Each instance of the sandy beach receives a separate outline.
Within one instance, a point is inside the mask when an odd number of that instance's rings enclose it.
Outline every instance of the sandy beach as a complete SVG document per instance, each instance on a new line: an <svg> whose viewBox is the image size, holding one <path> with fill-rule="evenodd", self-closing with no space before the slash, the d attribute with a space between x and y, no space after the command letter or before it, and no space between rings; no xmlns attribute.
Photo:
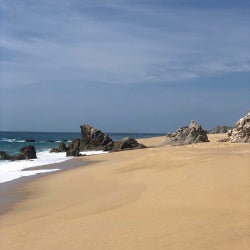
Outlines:
<svg viewBox="0 0 250 250"><path fill-rule="evenodd" d="M32 180L15 190L15 195L25 194L25 198L17 202L12 209L0 216L0 250L8 250L23 249L28 250L44 250L65 249L114 250L191 249L243 250L250 248L250 144L239 144L217 142L218 138L222 138L226 135L209 135L210 142L177 147L169 146L161 146L165 139L161 137L138 140L150 148L129 151L82 157L83 163L87 161L91 163L86 166L56 173Z"/></svg>

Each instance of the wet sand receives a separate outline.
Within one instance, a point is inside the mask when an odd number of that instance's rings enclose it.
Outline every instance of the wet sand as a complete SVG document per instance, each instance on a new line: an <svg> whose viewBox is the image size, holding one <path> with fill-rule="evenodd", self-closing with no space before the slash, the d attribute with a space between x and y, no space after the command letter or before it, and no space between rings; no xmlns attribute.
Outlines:
<svg viewBox="0 0 250 250"><path fill-rule="evenodd" d="M54 173L27 183L20 190L28 195L20 201L9 211L0 217L0 249L33 249L70 249L113 250L141 249L146 250L157 249L168 249L172 250L183 249L214 249L218 250L249 249L250 239L250 144L242 144L220 143L216 141L224 135L209 135L210 143L205 143L178 147L162 146L164 137L139 140L152 148L91 156L87 158L87 162L93 163L83 168L77 168L67 171Z"/></svg>
<svg viewBox="0 0 250 250"><path fill-rule="evenodd" d="M8 182L0 183L0 215L6 212L12 208L16 203L22 200L29 195L29 194L21 189L29 182L31 182L39 178L44 177L50 174L56 173L57 171L56 172L40 173L35 175L29 176L27 176L14 180ZM33 167L24 169L23 171L34 170L39 170L44 169L48 170L53 169L61 169L58 171L67 170L86 165L87 163L88 162L85 163L81 160L75 158L59 163Z"/></svg>

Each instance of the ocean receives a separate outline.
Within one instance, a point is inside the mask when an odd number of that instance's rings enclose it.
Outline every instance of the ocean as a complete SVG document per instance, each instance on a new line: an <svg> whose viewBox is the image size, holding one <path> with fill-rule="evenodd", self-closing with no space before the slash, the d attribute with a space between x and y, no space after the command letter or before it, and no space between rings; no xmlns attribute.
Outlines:
<svg viewBox="0 0 250 250"><path fill-rule="evenodd" d="M70 159L73 157L66 157L66 153L48 153L53 148L58 147L59 143L64 142L67 146L74 138L81 138L81 133L69 133L47 132L0 132L0 151L4 151L9 154L12 155L18 154L20 149L25 146L31 145L35 146L37 154L37 159L32 160L12 161L0 161L0 183L11 181L25 176L35 175L35 174L47 172L57 171L60 169L51 169L49 170L45 169L25 171L21 171L31 167L42 166L50 164L59 163ZM136 133L106 133L114 140L119 140L125 137L140 138L147 138L164 135L162 134ZM89 151L83 153L88 155L95 154L107 153L108 152L96 151Z"/></svg>

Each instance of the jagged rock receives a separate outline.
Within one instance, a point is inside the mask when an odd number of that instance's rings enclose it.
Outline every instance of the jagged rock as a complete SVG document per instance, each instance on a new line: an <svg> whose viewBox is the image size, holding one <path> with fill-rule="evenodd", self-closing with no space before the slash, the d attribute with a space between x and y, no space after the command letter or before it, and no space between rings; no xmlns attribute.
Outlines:
<svg viewBox="0 0 250 250"><path fill-rule="evenodd" d="M50 153L53 153L66 152L68 151L68 149L65 143L62 142L60 143L58 148L52 148L50 151Z"/></svg>
<svg viewBox="0 0 250 250"><path fill-rule="evenodd" d="M20 154L16 156L18 160L29 159L35 159L37 158L36 154L36 150L34 146L30 145L28 146L22 147L20 150Z"/></svg>
<svg viewBox="0 0 250 250"><path fill-rule="evenodd" d="M68 149L66 153L66 156L76 156L76 157L80 156L80 147L81 143L80 139L75 139L68 145Z"/></svg>
<svg viewBox="0 0 250 250"><path fill-rule="evenodd" d="M166 135L166 139L165 144L175 145L176 146L181 145L185 145L195 143L205 142L209 142L207 135L207 131L203 129L202 128L199 124L192 120L189 126L186 126L178 129L175 133L171 133Z"/></svg>
<svg viewBox="0 0 250 250"><path fill-rule="evenodd" d="M20 160L31 159L35 159L37 158L36 154L36 150L34 146L30 145L28 146L23 147L20 149L20 153L17 155L12 156L7 154L6 152L2 151L0 151L0 160L13 160L11 161Z"/></svg>
<svg viewBox="0 0 250 250"><path fill-rule="evenodd" d="M0 151L0 160L11 160L12 158L12 156L11 156L4 151Z"/></svg>
<svg viewBox="0 0 250 250"><path fill-rule="evenodd" d="M232 127L228 126L216 126L216 127L208 131L210 132L207 133L212 134L220 134L227 133L229 129L232 129Z"/></svg>
<svg viewBox="0 0 250 250"><path fill-rule="evenodd" d="M119 141L113 141L109 136L98 129L94 128L87 124L85 124L81 126L81 128L82 138L80 147L81 151L88 150L96 150L113 151L117 151L133 149L144 148L145 146L141 144L138 143L135 139L131 138L124 138L123 140Z"/></svg>
<svg viewBox="0 0 250 250"><path fill-rule="evenodd" d="M81 128L82 138L80 150L103 150L107 151L111 150L113 145L113 141L108 135L97 129L90 126L91 125L85 124L80 127Z"/></svg>
<svg viewBox="0 0 250 250"><path fill-rule="evenodd" d="M144 145L139 143L133 138L132 138L127 137L119 141L114 141L113 148L112 146L112 151L117 151L133 149L138 149L145 148L145 146Z"/></svg>
<svg viewBox="0 0 250 250"><path fill-rule="evenodd" d="M229 130L227 134L228 136L228 137L220 141L235 143L250 143L250 109L248 113L245 117L244 117L237 121L234 126L233 129Z"/></svg>

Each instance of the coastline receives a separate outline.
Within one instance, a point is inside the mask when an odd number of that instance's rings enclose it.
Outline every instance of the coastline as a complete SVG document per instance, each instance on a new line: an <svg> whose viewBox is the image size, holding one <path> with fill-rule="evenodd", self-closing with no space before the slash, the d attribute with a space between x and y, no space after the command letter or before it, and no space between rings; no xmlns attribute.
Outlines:
<svg viewBox="0 0 250 250"><path fill-rule="evenodd" d="M40 166L38 166L27 168L21 171L37 170L41 170L46 169L46 170L55 169L60 169L57 171L51 172L39 173L35 175L21 177L21 178L6 182L0 183L0 216L5 213L9 211L19 202L23 200L27 197L28 197L28 193L24 191L23 192L23 187L27 184L38 179L45 177L52 174L56 174L58 172L64 171L68 171L71 169L79 167L83 167L87 165L89 163L86 161L75 158L71 159L70 159L63 162L51 164Z"/></svg>
<svg viewBox="0 0 250 250"><path fill-rule="evenodd" d="M14 208L1 215L1 222L0 233L3 239L0 244L1 249L53 249L57 248L64 249L167 249L175 250L180 249L248 249L250 242L249 236L250 226L248 220L250 213L249 198L249 188L250 144L219 143L215 141L224 135L208 135L211 142L177 147L167 146L162 146L163 137L137 140L151 148L135 150L92 156L79 160L83 162L92 163L88 168L75 168L68 171L60 171L26 182L21 191L27 196L15 204Z"/></svg>

